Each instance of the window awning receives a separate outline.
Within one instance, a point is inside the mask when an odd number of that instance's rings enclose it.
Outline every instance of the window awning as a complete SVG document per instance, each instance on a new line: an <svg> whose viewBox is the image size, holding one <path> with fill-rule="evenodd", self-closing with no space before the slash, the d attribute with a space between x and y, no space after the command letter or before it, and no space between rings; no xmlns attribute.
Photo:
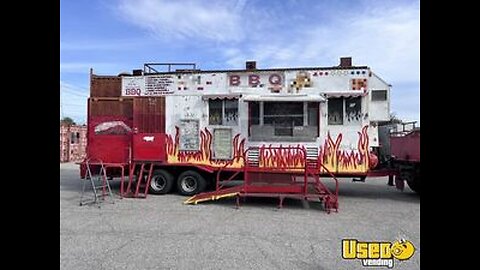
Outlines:
<svg viewBox="0 0 480 270"><path fill-rule="evenodd" d="M315 102L324 102L326 99L319 95L305 95L307 94L301 95L290 94L288 95L248 95L244 96L244 101L265 101L286 102L302 102L306 101Z"/></svg>
<svg viewBox="0 0 480 270"><path fill-rule="evenodd" d="M241 96L241 94L211 94L207 95L203 95L202 98L203 100L216 99L222 100L225 99L231 100L235 99L239 99Z"/></svg>
<svg viewBox="0 0 480 270"><path fill-rule="evenodd" d="M327 97L352 97L365 96L369 93L365 93L364 91L355 90L351 90L353 91L341 91L325 92L321 93Z"/></svg>

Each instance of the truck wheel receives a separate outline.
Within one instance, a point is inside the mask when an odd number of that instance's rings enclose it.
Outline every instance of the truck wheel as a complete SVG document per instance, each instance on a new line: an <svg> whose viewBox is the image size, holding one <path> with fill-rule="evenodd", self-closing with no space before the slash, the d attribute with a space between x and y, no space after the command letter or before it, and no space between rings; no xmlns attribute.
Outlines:
<svg viewBox="0 0 480 270"><path fill-rule="evenodd" d="M408 178L407 183L410 188L411 189L417 193L421 194L420 193L420 175L416 174L411 177Z"/></svg>
<svg viewBox="0 0 480 270"><path fill-rule="evenodd" d="M153 194L165 194L171 191L174 181L174 177L168 171L160 169L161 170L155 170L152 174L152 176L149 188L149 192Z"/></svg>
<svg viewBox="0 0 480 270"><path fill-rule="evenodd" d="M180 194L190 196L204 191L206 187L206 182L204 178L198 173L195 171L190 170L184 172L179 175L177 182L177 187Z"/></svg>

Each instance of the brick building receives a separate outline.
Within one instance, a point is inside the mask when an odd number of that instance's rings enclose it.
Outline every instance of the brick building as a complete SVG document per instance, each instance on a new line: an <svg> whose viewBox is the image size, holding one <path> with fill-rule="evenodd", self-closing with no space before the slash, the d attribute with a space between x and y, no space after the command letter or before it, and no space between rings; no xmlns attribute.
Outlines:
<svg viewBox="0 0 480 270"><path fill-rule="evenodd" d="M72 125L60 124L60 162L74 162L81 161L85 158L87 139L87 126L85 125L81 126L77 125Z"/></svg>

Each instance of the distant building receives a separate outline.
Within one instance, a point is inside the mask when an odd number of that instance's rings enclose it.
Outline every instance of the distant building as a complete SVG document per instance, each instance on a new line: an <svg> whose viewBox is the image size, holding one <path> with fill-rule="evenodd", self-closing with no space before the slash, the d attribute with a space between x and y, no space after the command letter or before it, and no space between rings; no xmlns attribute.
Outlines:
<svg viewBox="0 0 480 270"><path fill-rule="evenodd" d="M60 162L74 162L81 161L85 158L87 139L87 126L85 125L81 126L77 125L72 125L60 124Z"/></svg>

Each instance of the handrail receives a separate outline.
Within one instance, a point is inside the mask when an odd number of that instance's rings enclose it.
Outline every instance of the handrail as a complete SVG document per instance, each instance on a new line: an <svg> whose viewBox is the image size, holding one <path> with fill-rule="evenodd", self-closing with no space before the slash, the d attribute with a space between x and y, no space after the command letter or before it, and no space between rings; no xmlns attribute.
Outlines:
<svg viewBox="0 0 480 270"><path fill-rule="evenodd" d="M217 172L216 181L216 189L217 191L225 186L225 184L231 181L241 172L240 170L236 172L226 180L222 181L222 183L220 186L220 176L224 169L231 165L234 161L239 159L243 159L244 163L244 168L243 172L246 173L248 171L249 163L247 159L247 155L249 151L256 150L260 150L260 147L248 147L243 153L243 155L239 155L235 156L229 161L222 166ZM305 189L307 186L307 180L308 176L315 176L315 172L312 172L311 168L309 168L307 164L306 151L303 147L297 146L279 147L281 146L273 146L269 147L264 148L269 150L282 149L293 149L301 151L304 155L304 164L303 168L296 168L299 169L303 169L304 173L304 183ZM322 163L317 164L326 171L329 176L335 180L335 191L333 194L318 178L314 177L317 184L321 185L330 195L338 196L339 182L336 176ZM275 167L270 169L275 170Z"/></svg>
<svg viewBox="0 0 480 270"><path fill-rule="evenodd" d="M246 160L244 156L238 155L234 157L228 162L218 170L216 180L216 191L217 191L225 185L225 183L230 181L242 171L238 171L230 177L230 178L223 182L221 186L219 186L220 177L220 173L228 166L232 164L233 164L234 160L239 159L237 158L242 158L244 162L244 164L246 164Z"/></svg>
<svg viewBox="0 0 480 270"><path fill-rule="evenodd" d="M335 195L338 196L338 192L339 186L338 180L335 176L324 164L320 163L319 162L320 167L321 165L323 169L335 180L336 186L335 191ZM324 187L325 187L321 181L318 181L318 183L319 183Z"/></svg>

